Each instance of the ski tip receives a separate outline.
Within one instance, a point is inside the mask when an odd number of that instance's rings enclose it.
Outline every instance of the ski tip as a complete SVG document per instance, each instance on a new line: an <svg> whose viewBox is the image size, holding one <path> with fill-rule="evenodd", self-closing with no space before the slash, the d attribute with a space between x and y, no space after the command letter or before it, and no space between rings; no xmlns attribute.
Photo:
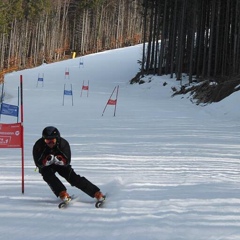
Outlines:
<svg viewBox="0 0 240 240"><path fill-rule="evenodd" d="M100 208L104 203L106 199L106 195L104 195L102 200L97 201L95 205L96 208Z"/></svg>
<svg viewBox="0 0 240 240"><path fill-rule="evenodd" d="M68 203L62 202L58 205L59 210L60 209L65 208L67 204Z"/></svg>
<svg viewBox="0 0 240 240"><path fill-rule="evenodd" d="M100 208L102 206L103 202L104 201L97 201L95 205L96 208Z"/></svg>

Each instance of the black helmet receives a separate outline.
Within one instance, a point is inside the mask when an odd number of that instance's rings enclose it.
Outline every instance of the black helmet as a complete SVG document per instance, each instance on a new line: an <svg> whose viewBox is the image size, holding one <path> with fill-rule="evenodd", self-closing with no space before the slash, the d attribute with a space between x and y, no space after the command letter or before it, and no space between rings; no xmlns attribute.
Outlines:
<svg viewBox="0 0 240 240"><path fill-rule="evenodd" d="M52 126L47 126L49 127L44 128L42 132L42 138L47 139L57 138L58 140L60 137L60 133L58 129Z"/></svg>

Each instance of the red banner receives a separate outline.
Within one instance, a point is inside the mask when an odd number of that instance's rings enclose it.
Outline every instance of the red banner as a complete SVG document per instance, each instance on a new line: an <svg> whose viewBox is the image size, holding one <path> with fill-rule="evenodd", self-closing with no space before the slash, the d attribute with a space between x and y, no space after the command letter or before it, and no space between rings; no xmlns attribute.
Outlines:
<svg viewBox="0 0 240 240"><path fill-rule="evenodd" d="M14 124L0 124L0 148L22 148L22 134L23 134L21 129L22 129L21 123L16 123Z"/></svg>
<svg viewBox="0 0 240 240"><path fill-rule="evenodd" d="M109 99L107 103L109 105L116 105L117 101L118 100Z"/></svg>
<svg viewBox="0 0 240 240"><path fill-rule="evenodd" d="M88 90L90 88L88 86L84 86L83 84L82 89L83 90Z"/></svg>

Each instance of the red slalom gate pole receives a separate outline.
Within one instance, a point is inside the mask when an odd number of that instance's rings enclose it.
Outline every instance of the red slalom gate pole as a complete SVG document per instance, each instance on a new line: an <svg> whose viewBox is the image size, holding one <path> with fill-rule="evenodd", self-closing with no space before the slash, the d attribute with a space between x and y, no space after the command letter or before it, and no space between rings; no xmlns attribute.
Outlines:
<svg viewBox="0 0 240 240"><path fill-rule="evenodd" d="M114 114L114 118L116 114L116 107L118 98L118 94L119 86L118 86L116 87L115 87L110 97L107 102L103 111L102 116L103 116L105 111L107 107L107 105L115 105ZM112 100L112 97L114 93L116 89L116 97L115 101L113 98Z"/></svg>
<svg viewBox="0 0 240 240"><path fill-rule="evenodd" d="M24 193L24 135L23 118L23 82L22 84L23 80L22 75L20 75L20 88L21 104L21 147L22 163L22 193Z"/></svg>
<svg viewBox="0 0 240 240"><path fill-rule="evenodd" d="M80 97L82 97L82 93L84 89L85 90L87 91L87 98L89 94L89 79L88 81L88 85L84 85L84 81L83 79L82 90L81 88L81 93Z"/></svg>
<svg viewBox="0 0 240 240"><path fill-rule="evenodd" d="M118 97L118 92L119 86L117 86L116 99L115 107L114 112L114 118L116 114L116 109Z"/></svg>
<svg viewBox="0 0 240 240"><path fill-rule="evenodd" d="M107 102L103 111L102 116L103 116L107 106L109 104L109 100L110 100L116 88L116 86L112 92L111 96L110 96L108 101Z"/></svg>

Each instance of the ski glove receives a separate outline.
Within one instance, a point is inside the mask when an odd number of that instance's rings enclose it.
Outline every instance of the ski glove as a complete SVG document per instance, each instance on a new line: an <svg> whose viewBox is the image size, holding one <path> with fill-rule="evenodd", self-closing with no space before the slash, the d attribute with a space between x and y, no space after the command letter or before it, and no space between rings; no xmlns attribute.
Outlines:
<svg viewBox="0 0 240 240"><path fill-rule="evenodd" d="M44 166L48 166L54 163L55 160L54 155L48 154L50 155L46 155L48 156L43 160L43 164Z"/></svg>
<svg viewBox="0 0 240 240"><path fill-rule="evenodd" d="M65 165L66 161L61 155L59 155L55 156L54 160L55 158L54 164L57 165L61 165L61 166Z"/></svg>

